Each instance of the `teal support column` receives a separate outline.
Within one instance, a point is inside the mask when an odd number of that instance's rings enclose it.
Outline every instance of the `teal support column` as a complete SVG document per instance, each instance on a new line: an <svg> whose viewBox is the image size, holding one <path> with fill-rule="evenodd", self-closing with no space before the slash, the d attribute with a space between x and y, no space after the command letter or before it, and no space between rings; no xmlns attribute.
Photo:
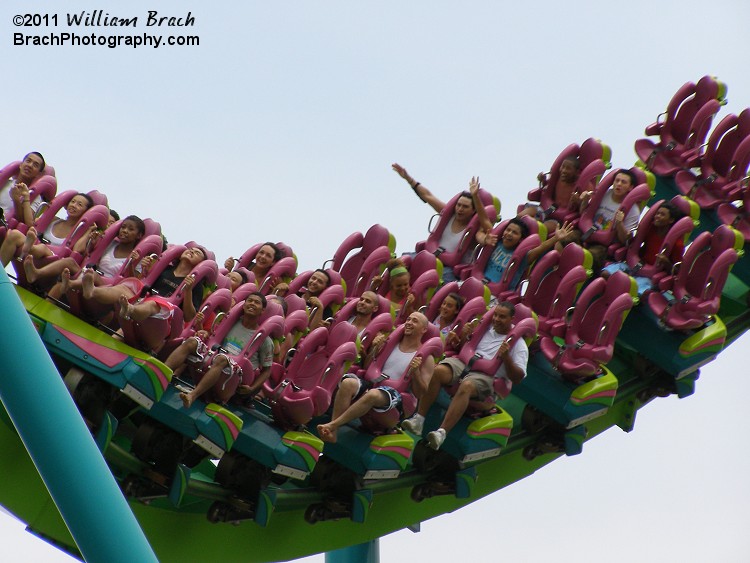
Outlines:
<svg viewBox="0 0 750 563"><path fill-rule="evenodd" d="M22 440L85 560L89 563L108 563L157 562L156 557L70 396L4 269L0 269L0 397Z"/></svg>
<svg viewBox="0 0 750 563"><path fill-rule="evenodd" d="M346 547L341 549L326 553L325 563L379 563L379 539L375 539L368 542L361 544Z"/></svg>

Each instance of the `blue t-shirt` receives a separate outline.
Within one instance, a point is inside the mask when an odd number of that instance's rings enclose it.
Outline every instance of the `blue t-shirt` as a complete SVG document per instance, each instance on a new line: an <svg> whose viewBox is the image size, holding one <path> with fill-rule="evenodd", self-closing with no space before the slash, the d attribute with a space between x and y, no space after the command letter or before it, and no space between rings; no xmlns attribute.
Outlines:
<svg viewBox="0 0 750 563"><path fill-rule="evenodd" d="M493 251L489 259L483 275L491 282L496 283L500 281L512 258L513 250L506 249L504 245L498 244Z"/></svg>
<svg viewBox="0 0 750 563"><path fill-rule="evenodd" d="M515 249L507 249L504 245L500 244L495 247L492 253L485 268L484 275L486 279L493 283L497 283L501 281L505 271L510 263ZM507 288L512 290L515 289L519 282L522 273L524 269L525 259L514 275L512 281Z"/></svg>

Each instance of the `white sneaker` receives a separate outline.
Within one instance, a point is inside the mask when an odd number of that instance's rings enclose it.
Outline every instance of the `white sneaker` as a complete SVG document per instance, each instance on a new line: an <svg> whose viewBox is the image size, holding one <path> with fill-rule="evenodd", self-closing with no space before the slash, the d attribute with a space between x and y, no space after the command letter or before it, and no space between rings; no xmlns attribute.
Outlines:
<svg viewBox="0 0 750 563"><path fill-rule="evenodd" d="M446 437L446 431L442 428L438 428L437 430L432 432L428 433L427 438L428 443L431 448L435 450L439 450Z"/></svg>
<svg viewBox="0 0 750 563"><path fill-rule="evenodd" d="M401 428L418 436L421 436L423 432L423 428L425 417L419 414L414 414L411 418L404 420L401 424Z"/></svg>

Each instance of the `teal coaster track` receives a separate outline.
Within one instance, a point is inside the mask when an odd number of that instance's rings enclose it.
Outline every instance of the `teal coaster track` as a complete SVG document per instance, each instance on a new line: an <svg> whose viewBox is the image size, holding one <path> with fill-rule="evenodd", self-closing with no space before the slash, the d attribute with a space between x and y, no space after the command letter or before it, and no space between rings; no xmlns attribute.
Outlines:
<svg viewBox="0 0 750 563"><path fill-rule="evenodd" d="M738 233L736 248L740 255L723 288L720 310L701 327L687 332L665 330L644 303L634 308L626 319L604 376L579 386L566 383L537 356L532 356L527 377L503 402L492 420L464 420L456 432L483 444L482 448L461 451L461 442L437 456L404 432L374 438L352 428L342 428L338 445L330 448L306 430L278 430L261 402L251 411L213 404L167 430L188 445L177 463L168 462L169 472L163 471L158 456L144 462L144 443L158 443L166 420L182 407L167 367L155 358L127 346L29 291L3 281L3 310L19 324L6 323L0 336L3 375L0 390L5 408L0 426L0 476L13 487L0 487L0 503L38 535L77 556L93 561L136 560L190 560L195 542L211 546L212 560L278 561L365 544L394 531L455 510L526 477L561 456L581 454L587 441L614 426L630 432L638 410L663 395L674 394L682 398L694 393L700 367L713 360L749 328L750 265L744 255L744 242ZM58 373L71 390L81 381L94 381L112 397L96 423L85 426ZM34 339L45 346L54 363L48 369L30 364L25 354ZM671 198L676 192L672 179L659 177L652 200ZM714 212L702 211L692 237L719 224ZM127 546L110 547L112 525ZM100 528L103 504L113 509L106 526ZM192 542L174 542L174 529L192 538ZM60 429L68 438L60 448L49 448L52 442L62 443ZM88 475L74 489L72 475ZM57 391L43 394L34 392L42 385ZM432 417L442 416L439 405Z"/></svg>

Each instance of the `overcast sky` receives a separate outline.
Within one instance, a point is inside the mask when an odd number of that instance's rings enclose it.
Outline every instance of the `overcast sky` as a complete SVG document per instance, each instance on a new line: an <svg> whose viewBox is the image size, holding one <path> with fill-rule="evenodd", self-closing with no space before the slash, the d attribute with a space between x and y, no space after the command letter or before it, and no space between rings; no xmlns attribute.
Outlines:
<svg viewBox="0 0 750 563"><path fill-rule="evenodd" d="M400 253L425 238L430 211L389 167L400 162L419 181L445 200L466 187L472 174L503 201L506 218L566 145L596 136L612 147L614 166L631 166L635 160L632 146L682 84L710 73L729 84L728 103L719 116L750 106L747 35L750 5L742 0L635 2L621 3L540 1L535 3L418 1L322 2L49 1L5 0L0 8L0 54L6 74L1 165L38 149L57 170L59 189L102 190L122 216L133 213L158 219L171 242L200 241L222 258L239 255L257 241L282 240L294 248L302 270L319 267L347 235L379 222L395 233ZM583 455L558 461L531 477L458 512L424 523L420 534L403 531L381 540L381 561L407 561L419 550L427 561L441 562L495 554L507 561L702 561L744 561L750 547L745 525L750 521L749 459L743 444L749 425L744 413L748 384L739 349L747 346L747 337L704 370L693 398L658 400L639 413L634 433L612 430L586 444ZM113 17L138 17L138 25L111 33L197 35L201 45L176 47L13 46L13 33L110 33L104 28L68 28L66 14L99 9ZM2 517L0 540L15 561L59 561L68 559ZM196 25L186 28L145 27L149 9L176 18L192 13ZM58 14L58 27L14 27L14 14Z"/></svg>

